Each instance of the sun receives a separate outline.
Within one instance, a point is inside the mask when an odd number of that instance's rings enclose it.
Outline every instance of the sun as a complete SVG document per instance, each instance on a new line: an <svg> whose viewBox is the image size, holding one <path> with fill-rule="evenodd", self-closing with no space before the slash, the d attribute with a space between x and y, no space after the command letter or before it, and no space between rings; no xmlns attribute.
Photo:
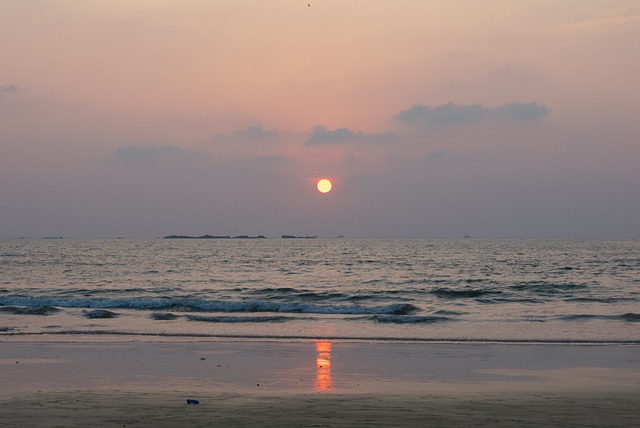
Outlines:
<svg viewBox="0 0 640 428"><path fill-rule="evenodd" d="M317 183L317 189L322 193L327 193L331 191L332 187L332 183L329 179L323 178L324 179L320 179Z"/></svg>

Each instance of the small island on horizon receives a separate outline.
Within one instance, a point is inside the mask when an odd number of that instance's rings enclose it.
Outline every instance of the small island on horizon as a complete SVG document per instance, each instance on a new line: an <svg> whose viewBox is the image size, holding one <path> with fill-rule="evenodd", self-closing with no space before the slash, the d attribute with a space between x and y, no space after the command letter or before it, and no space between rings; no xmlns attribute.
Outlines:
<svg viewBox="0 0 640 428"><path fill-rule="evenodd" d="M253 235L238 235L234 236L228 235L213 235L207 234L198 236L188 235L177 235L173 234L162 237L162 239L269 239L263 235L251 236ZM283 239L314 239L318 237L317 235L302 236L285 234L280 236Z"/></svg>
<svg viewBox="0 0 640 428"><path fill-rule="evenodd" d="M254 236L246 235L239 235L235 236L223 235L211 235L207 234L199 236L181 235L172 235L164 236L163 239L265 239L268 237L261 235Z"/></svg>

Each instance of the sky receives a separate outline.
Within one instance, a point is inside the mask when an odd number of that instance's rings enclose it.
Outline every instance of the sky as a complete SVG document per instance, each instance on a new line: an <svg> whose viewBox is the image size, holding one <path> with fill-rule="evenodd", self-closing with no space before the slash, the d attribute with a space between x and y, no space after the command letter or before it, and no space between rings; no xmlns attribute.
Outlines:
<svg viewBox="0 0 640 428"><path fill-rule="evenodd" d="M399 238L640 238L640 211L640 3L635 0L398 0L107 0L0 0L0 237L157 237L167 235L302 235ZM322 195L315 187L321 177L333 181L333 191Z"/></svg>

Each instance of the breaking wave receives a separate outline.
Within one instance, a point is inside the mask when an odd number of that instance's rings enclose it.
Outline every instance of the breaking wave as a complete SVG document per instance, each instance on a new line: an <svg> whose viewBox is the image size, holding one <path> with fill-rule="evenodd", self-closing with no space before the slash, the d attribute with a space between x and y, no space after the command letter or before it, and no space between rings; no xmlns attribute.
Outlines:
<svg viewBox="0 0 640 428"><path fill-rule="evenodd" d="M95 310L87 311L83 311L84 315L88 318L93 319L106 319L119 317L117 316L120 315L114 312L102 309L97 309Z"/></svg>
<svg viewBox="0 0 640 428"><path fill-rule="evenodd" d="M186 318L192 321L196 321L216 323L248 323L271 322L282 322L300 318L296 318L284 316L210 316L190 315L186 315Z"/></svg>
<svg viewBox="0 0 640 428"><path fill-rule="evenodd" d="M640 314L634 313L625 313L620 315L607 315L585 314L577 314L567 315L559 317L561 319L567 321L573 321L596 320L614 320L632 322L640 322Z"/></svg>
<svg viewBox="0 0 640 428"><path fill-rule="evenodd" d="M17 315L49 315L55 313L59 311L59 309L55 307L47 305L40 305L30 306L20 305L25 307L8 306L4 306L0 307L0 312L12 314Z"/></svg>
<svg viewBox="0 0 640 428"><path fill-rule="evenodd" d="M408 315L416 312L420 309L412 304L403 303L378 306L350 305L317 305L295 302L271 302L264 300L223 301L213 301L196 299L142 298L119 299L115 298L60 298L9 296L0 298L0 305L6 305L30 307L51 307L107 309L162 310L174 310L184 312L235 312L239 313L248 312L267 312L317 314L366 315L384 314L393 315Z"/></svg>
<svg viewBox="0 0 640 428"><path fill-rule="evenodd" d="M452 318L441 316L406 316L384 315L374 315L369 318L380 323L403 324L428 324L449 321L455 320Z"/></svg>
<svg viewBox="0 0 640 428"><path fill-rule="evenodd" d="M474 298L479 297L490 294L501 294L502 292L497 290L493 290L471 289L458 290L447 288L437 288L429 292L437 297L449 299L464 298Z"/></svg>

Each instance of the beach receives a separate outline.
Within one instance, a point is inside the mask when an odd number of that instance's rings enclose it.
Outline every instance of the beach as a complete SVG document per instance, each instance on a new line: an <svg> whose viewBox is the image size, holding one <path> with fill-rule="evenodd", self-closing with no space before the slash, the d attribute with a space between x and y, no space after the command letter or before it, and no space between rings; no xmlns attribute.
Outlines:
<svg viewBox="0 0 640 428"><path fill-rule="evenodd" d="M499 344L481 343L392 343L357 341L144 341L128 340L59 342L43 339L39 341L4 341L0 347L0 368L4 385L0 397L0 426L22 427L83 426L111 427L230 426L528 426L632 426L640 424L640 347L636 345ZM187 400L197 400L199 404L187 404Z"/></svg>
<svg viewBox="0 0 640 428"><path fill-rule="evenodd" d="M0 289L0 427L242 427L537 426L640 426L640 355L637 272L638 241L357 239L165 240L28 240L0 240L0 260L4 283Z"/></svg>

